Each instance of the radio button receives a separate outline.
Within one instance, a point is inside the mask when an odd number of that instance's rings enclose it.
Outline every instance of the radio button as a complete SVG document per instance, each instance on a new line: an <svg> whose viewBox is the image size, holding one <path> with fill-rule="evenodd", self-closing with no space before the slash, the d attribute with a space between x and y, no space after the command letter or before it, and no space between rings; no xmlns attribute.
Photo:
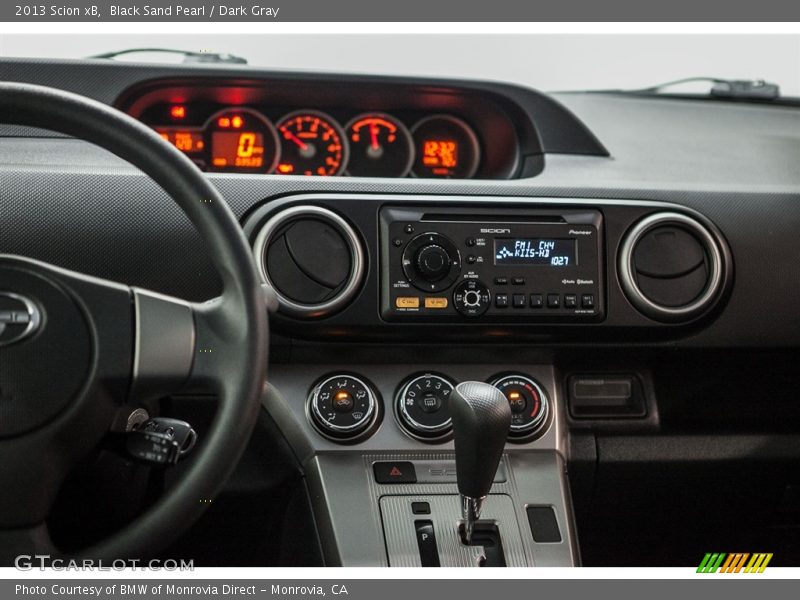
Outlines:
<svg viewBox="0 0 800 600"><path fill-rule="evenodd" d="M547 304L548 308L560 308L560 294L547 294Z"/></svg>
<svg viewBox="0 0 800 600"><path fill-rule="evenodd" d="M475 317L482 315L489 307L491 300L491 295L487 287L481 282L475 279L463 280L459 285L457 285L453 293L454 304L457 311L464 316Z"/></svg>
<svg viewBox="0 0 800 600"><path fill-rule="evenodd" d="M466 258L466 262L469 264L474 264L477 260L476 256L474 255L468 255Z"/></svg>
<svg viewBox="0 0 800 600"><path fill-rule="evenodd" d="M530 304L531 308L541 308L544 306L543 295L539 293L530 294Z"/></svg>
<svg viewBox="0 0 800 600"><path fill-rule="evenodd" d="M497 285L507 285L509 280L505 277L495 277L494 280L494 284Z"/></svg>
<svg viewBox="0 0 800 600"><path fill-rule="evenodd" d="M447 308L448 304L448 299L444 297L429 297L425 299L424 304L425 308L432 309L443 309Z"/></svg>
<svg viewBox="0 0 800 600"><path fill-rule="evenodd" d="M594 294L583 294L581 301L583 308L594 308L595 306Z"/></svg>
<svg viewBox="0 0 800 600"><path fill-rule="evenodd" d="M397 308L419 308L420 304L420 299L417 297L397 297L395 303Z"/></svg>
<svg viewBox="0 0 800 600"><path fill-rule="evenodd" d="M508 308L508 295L504 293L497 293L495 296L495 306L498 308Z"/></svg>
<svg viewBox="0 0 800 600"><path fill-rule="evenodd" d="M522 277L516 277L512 278L512 285L525 285L525 279Z"/></svg>
<svg viewBox="0 0 800 600"><path fill-rule="evenodd" d="M526 305L526 299L524 294L513 294L513 308L524 308Z"/></svg>
<svg viewBox="0 0 800 600"><path fill-rule="evenodd" d="M577 307L577 294L566 294L564 297L564 308L573 309Z"/></svg>

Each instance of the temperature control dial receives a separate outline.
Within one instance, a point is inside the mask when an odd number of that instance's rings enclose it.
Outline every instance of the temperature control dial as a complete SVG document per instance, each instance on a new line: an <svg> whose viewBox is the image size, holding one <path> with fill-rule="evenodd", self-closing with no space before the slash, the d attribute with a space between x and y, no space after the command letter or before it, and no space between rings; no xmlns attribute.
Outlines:
<svg viewBox="0 0 800 600"><path fill-rule="evenodd" d="M381 405L371 385L362 379L346 373L327 377L315 386L309 395L307 406L307 411L310 421L321 435L340 442L351 442L370 434L379 421L381 414Z"/></svg>
<svg viewBox="0 0 800 600"><path fill-rule="evenodd" d="M488 310L491 299L491 295L489 290L481 281L474 279L468 279L460 283L455 289L453 293L453 298L454 304L459 313L465 316L474 317L480 316Z"/></svg>
<svg viewBox="0 0 800 600"><path fill-rule="evenodd" d="M398 420L405 431L413 437L425 441L443 441L450 436L452 425L449 410L449 398L454 388L452 381L441 375L429 373L414 376L402 384L396 398L395 410Z"/></svg>
<svg viewBox="0 0 800 600"><path fill-rule="evenodd" d="M451 240L437 233L424 233L414 238L406 245L402 257L402 261L404 272L410 283L421 290L429 292L436 292L444 290L451 286L459 276L461 269L461 258L458 250Z"/></svg>
<svg viewBox="0 0 800 600"><path fill-rule="evenodd" d="M531 378L518 374L509 374L495 379L490 383L506 396L510 404L512 412L512 421L508 438L512 441L527 441L539 433L547 422L549 414L549 404L546 396L540 385Z"/></svg>

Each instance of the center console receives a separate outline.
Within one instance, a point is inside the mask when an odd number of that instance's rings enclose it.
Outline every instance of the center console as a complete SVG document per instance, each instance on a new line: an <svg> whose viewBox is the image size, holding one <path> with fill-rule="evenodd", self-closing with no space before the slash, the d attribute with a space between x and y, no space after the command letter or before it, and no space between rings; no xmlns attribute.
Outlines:
<svg viewBox="0 0 800 600"><path fill-rule="evenodd" d="M327 194L307 194L276 199L249 213L244 225L264 281L278 299L279 311L270 321L273 334L291 339L290 352L304 358L274 359L266 407L303 463L326 564L348 566L572 566L580 563L565 469L567 418L561 391L566 385L546 349L556 344L632 340L669 340L690 334L713 321L727 297L733 278L733 261L723 235L702 214L669 204L610 200ZM653 419L634 397L634 379L592 374L569 398L590 407L578 415Z"/></svg>
<svg viewBox="0 0 800 600"><path fill-rule="evenodd" d="M579 562L564 461L566 446L562 402L552 366L512 364L501 370L496 366L469 364L433 364L421 372L419 364L369 365L340 364L275 364L265 405L303 463L327 566L478 566L499 560L507 566L572 566ZM462 507L452 422L445 385L418 396L435 404L439 398L445 399L433 413L447 424L447 433L433 437L414 434L394 406L408 398L408 382L435 373L449 381L497 381L496 387L509 401L516 430L509 426L506 443L481 513L473 544L464 544ZM346 429L356 420L355 411L368 425L335 435L322 423L334 415L332 422ZM528 426L530 414L543 415L532 429ZM327 374L315 380L312 374L321 370ZM368 397L373 408L360 403ZM502 561L493 551L502 548ZM537 388L524 390L531 381Z"/></svg>

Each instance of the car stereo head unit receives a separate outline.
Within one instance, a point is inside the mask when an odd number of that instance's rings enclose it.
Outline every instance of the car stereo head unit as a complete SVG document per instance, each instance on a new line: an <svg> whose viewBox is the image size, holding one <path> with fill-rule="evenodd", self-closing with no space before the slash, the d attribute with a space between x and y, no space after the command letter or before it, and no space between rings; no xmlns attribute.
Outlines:
<svg viewBox="0 0 800 600"><path fill-rule="evenodd" d="M561 210L549 208L540 210L459 208L419 209L384 207L381 211L381 280L382 316L388 320L465 320L492 321L515 320L542 321L571 321L602 320L604 313L602 214L595 210Z"/></svg>

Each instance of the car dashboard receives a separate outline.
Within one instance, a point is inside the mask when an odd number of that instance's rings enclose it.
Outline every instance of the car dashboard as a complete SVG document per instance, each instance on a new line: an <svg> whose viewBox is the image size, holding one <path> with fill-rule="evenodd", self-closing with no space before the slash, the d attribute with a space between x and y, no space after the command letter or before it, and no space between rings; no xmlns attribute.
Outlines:
<svg viewBox="0 0 800 600"><path fill-rule="evenodd" d="M420 566L426 557L415 548L413 503L426 503L443 548L455 499L452 423L444 407L456 382L489 381L517 407L494 488L490 516L503 524L508 566L638 564L692 560L706 541L748 543L779 526L794 528L799 411L792 392L800 333L796 232L800 226L800 121L794 108L736 103L634 97L600 93L546 94L506 83L265 71L241 67L136 65L99 61L0 60L0 80L25 81L74 91L118 108L152 128L202 168L239 218L261 276L278 300L271 326L269 391L263 405L274 436L284 439L302 474L321 563L333 565ZM159 187L116 157L87 143L42 131L0 125L3 223L0 250L192 300L210 299L221 289L198 233ZM740 518L755 501L767 506L757 523L733 533L706 512L729 491L725 519ZM455 552L441 556L445 567L471 564L475 557Z"/></svg>

